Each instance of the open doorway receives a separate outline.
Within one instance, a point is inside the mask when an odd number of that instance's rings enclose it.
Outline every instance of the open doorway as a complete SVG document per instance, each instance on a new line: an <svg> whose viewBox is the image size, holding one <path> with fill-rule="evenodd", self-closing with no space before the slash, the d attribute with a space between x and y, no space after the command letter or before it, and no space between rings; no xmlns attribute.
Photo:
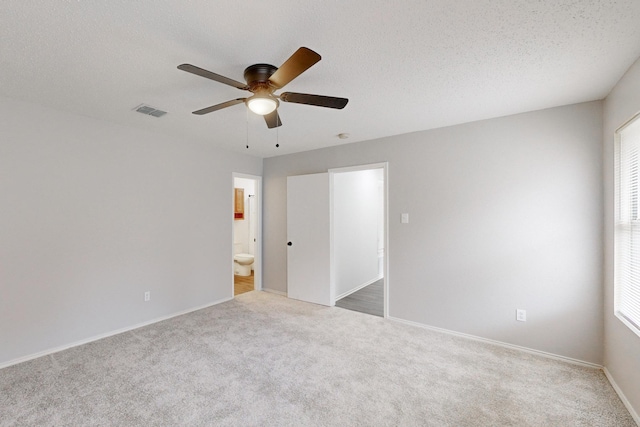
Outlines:
<svg viewBox="0 0 640 427"><path fill-rule="evenodd" d="M334 169L330 171L331 199L331 254L331 272L336 306L347 309L383 317L387 316L386 246L386 164L378 164L346 168Z"/></svg>
<svg viewBox="0 0 640 427"><path fill-rule="evenodd" d="M261 177L257 176L233 173L233 205L232 260L233 272L232 291L234 296L247 292L261 289L261 204L260 200L261 188Z"/></svg>

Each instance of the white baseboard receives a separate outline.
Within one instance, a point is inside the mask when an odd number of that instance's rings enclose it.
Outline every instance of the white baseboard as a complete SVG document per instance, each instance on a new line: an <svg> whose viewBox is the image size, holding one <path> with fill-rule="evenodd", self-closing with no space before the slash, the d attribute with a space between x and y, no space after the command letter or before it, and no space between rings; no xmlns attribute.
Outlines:
<svg viewBox="0 0 640 427"><path fill-rule="evenodd" d="M196 307L180 311L148 321L119 329L67 344L11 360L0 364L0 369L52 354L71 348L79 346L105 338L126 332L146 326L199 310L215 305L229 301L233 299L232 297L219 300Z"/></svg>
<svg viewBox="0 0 640 427"><path fill-rule="evenodd" d="M287 292L285 292L268 288L262 288L262 291L275 294L286 297L288 297L288 296Z"/></svg>
<svg viewBox="0 0 640 427"><path fill-rule="evenodd" d="M606 367L603 367L603 370L607 378L612 386L627 409L638 426L640 426L640 417L615 381L611 374Z"/></svg>
<svg viewBox="0 0 640 427"><path fill-rule="evenodd" d="M542 356L552 359L558 360L586 367L597 369L603 369L603 366L596 364L568 357L520 346L467 334L441 328L431 326L415 322L389 316L388 319L394 321L418 327L429 330L443 333L473 340L496 345L502 347Z"/></svg>
<svg viewBox="0 0 640 427"><path fill-rule="evenodd" d="M376 277L378 278L373 279L362 284L355 288L344 293L340 295L335 298L335 302L350 295L370 285L383 278L384 277Z"/></svg>

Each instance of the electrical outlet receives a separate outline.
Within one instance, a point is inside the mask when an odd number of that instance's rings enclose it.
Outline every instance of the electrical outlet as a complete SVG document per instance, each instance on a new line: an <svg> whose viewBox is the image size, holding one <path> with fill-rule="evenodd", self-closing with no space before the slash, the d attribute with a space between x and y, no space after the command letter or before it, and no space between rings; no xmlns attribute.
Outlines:
<svg viewBox="0 0 640 427"><path fill-rule="evenodd" d="M518 309L516 311L516 320L525 322L526 320L526 310Z"/></svg>
<svg viewBox="0 0 640 427"><path fill-rule="evenodd" d="M144 294L144 301L146 302L150 301L150 291L146 291Z"/></svg>

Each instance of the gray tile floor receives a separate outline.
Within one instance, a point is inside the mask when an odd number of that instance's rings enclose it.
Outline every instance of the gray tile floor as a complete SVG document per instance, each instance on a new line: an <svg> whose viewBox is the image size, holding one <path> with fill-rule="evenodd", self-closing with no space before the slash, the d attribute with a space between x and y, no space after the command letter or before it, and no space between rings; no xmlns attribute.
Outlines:
<svg viewBox="0 0 640 427"><path fill-rule="evenodd" d="M354 311L360 312L377 316L383 317L384 313L383 303L384 299L383 288L383 279L380 279L372 284L356 292L345 297L340 300L336 301L336 306Z"/></svg>

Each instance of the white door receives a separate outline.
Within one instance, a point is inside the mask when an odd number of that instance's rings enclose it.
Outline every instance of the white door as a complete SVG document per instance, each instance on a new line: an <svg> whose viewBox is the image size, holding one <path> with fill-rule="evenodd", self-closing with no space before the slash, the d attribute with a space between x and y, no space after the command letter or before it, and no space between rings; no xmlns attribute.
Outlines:
<svg viewBox="0 0 640 427"><path fill-rule="evenodd" d="M295 299L328 306L332 305L330 274L330 216L329 173L294 176L287 177L287 252L287 281L288 297Z"/></svg>

